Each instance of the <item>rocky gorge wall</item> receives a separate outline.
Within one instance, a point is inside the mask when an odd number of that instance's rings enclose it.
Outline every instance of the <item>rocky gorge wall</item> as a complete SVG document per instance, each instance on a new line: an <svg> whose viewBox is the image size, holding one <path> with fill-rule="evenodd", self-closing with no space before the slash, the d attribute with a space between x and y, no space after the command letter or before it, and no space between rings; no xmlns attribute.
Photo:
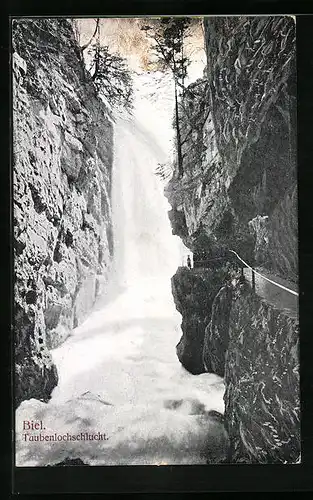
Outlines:
<svg viewBox="0 0 313 500"><path fill-rule="evenodd" d="M242 255L246 260L273 270L282 276L297 282L297 181L296 158L296 100L295 23L293 17L240 17L205 18L204 22L207 57L207 68L203 79L198 80L189 86L181 103L180 113L184 175L180 178L175 172L166 189L166 195L172 207L173 231L194 251L204 246L207 251L214 252L214 246L232 248Z"/></svg>
<svg viewBox="0 0 313 500"><path fill-rule="evenodd" d="M272 306L252 292L248 285L237 286L233 292L233 299L229 314L228 343L225 355L225 419L231 443L230 455L233 462L246 463L295 463L299 458L301 449L300 432L300 394L299 371L299 339L298 320L287 313ZM215 322L215 341L225 334Z"/></svg>
<svg viewBox="0 0 313 500"><path fill-rule="evenodd" d="M15 303L14 316L15 348L15 393L17 406L23 399L36 398L47 402L58 378L49 350L60 344L74 327L80 324L92 306L101 287L106 281L113 251L110 196L113 147L113 131L108 111L102 101L97 97L92 83L86 74L80 50L76 42L71 22L64 19L20 19L13 22L13 51L12 62L13 84L13 199Z"/></svg>
<svg viewBox="0 0 313 500"><path fill-rule="evenodd" d="M295 22L292 17L240 17L206 18L204 24L207 64L204 76L189 86L180 105L183 161L183 176L176 169L164 192L172 208L169 214L174 234L178 235L195 256L203 252L212 263L196 269L179 269L172 279L173 294L177 308L182 314L182 337L177 347L178 357L185 368L194 373L209 371L225 377L225 423L230 439L230 461L253 463L294 463L300 456L299 353L297 317L268 303L265 298L253 292L248 284L242 284L237 264L230 257L229 250L234 250L250 264L296 284L298 278L297 239L296 115Z"/></svg>

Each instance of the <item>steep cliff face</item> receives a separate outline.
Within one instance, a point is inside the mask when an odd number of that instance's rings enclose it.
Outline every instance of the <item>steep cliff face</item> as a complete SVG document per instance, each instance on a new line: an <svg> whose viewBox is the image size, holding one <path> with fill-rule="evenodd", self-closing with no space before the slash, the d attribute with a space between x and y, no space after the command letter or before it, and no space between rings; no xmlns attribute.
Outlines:
<svg viewBox="0 0 313 500"><path fill-rule="evenodd" d="M297 245L296 111L295 58L295 21L290 17L242 17L205 19L205 37L207 56L207 75L191 85L185 93L180 110L184 174L180 176L177 170L164 191L172 207L169 215L173 230L196 255L205 252L210 279L203 273L203 283L193 299L181 273L174 276L176 289L181 288L179 295L188 297L188 305L174 295L177 306L183 317L181 346L189 345L192 337L192 356L203 370L216 373L225 378L225 423L231 443L230 462L294 463L300 456L300 436L298 324L296 316L274 306L245 285L229 255L229 249L237 251L246 261L280 278L296 283L298 274ZM202 314L201 331L197 334L189 321L197 312L197 303L207 308ZM228 260L231 268L214 291L210 284Z"/></svg>
<svg viewBox="0 0 313 500"><path fill-rule="evenodd" d="M229 339L225 372L225 417L231 445L232 462L263 463L295 463L299 457L300 449L300 398L299 375L299 336L297 320L263 301L247 287L241 287L240 292L235 292L237 297L232 306L229 322Z"/></svg>
<svg viewBox="0 0 313 500"><path fill-rule="evenodd" d="M62 19L14 20L13 30L13 152L15 319L16 404L32 397L46 401L57 382L57 374L48 351L63 341L73 327L79 324L93 304L101 283L105 283L112 255L112 239L110 198L113 145L113 132L106 107L96 96L92 83L88 80L70 22Z"/></svg>
<svg viewBox="0 0 313 500"><path fill-rule="evenodd" d="M206 76L189 86L180 109L184 175L180 179L176 172L165 191L174 212L179 214L179 223L175 224L174 230L184 241L186 245L194 249L200 246L199 237L207 237L206 250L210 251L217 240L219 246L224 245L237 251L250 261L276 271L284 277L297 281L297 248L294 244L297 238L297 221L294 215L297 209L296 140L296 81L295 58L295 21L290 17L241 17L229 18L205 18L205 37L208 63ZM287 231L280 230L291 213ZM267 224L259 224L260 217Z"/></svg>

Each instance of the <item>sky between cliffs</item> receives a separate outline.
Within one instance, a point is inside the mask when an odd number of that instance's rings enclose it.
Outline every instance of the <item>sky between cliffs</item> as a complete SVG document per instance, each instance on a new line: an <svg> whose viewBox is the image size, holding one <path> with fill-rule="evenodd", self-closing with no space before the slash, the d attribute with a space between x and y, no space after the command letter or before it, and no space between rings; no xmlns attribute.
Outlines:
<svg viewBox="0 0 313 500"><path fill-rule="evenodd" d="M150 43L145 34L140 28L145 24L145 18L100 18L100 35L101 43L110 47L111 51L117 53L121 56L126 58L131 69L138 72L146 72L149 59L153 59L153 54L150 48ZM195 20L190 30L191 35L186 40L185 49L192 62L188 71L188 84L203 76L203 72L205 65L205 54L202 23L202 18L194 18ZM83 45L89 41L95 29L95 19L89 18L87 19L78 19L77 23L80 39L79 44Z"/></svg>

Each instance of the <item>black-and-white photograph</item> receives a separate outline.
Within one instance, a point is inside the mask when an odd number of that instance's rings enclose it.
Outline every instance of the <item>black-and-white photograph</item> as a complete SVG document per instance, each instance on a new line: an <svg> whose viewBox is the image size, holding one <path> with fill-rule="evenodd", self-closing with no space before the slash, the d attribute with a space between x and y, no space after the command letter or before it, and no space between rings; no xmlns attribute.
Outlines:
<svg viewBox="0 0 313 500"><path fill-rule="evenodd" d="M291 15L234 16L112 17L89 18L40 17L12 19L12 150L14 274L14 339L15 465L19 467L68 466L259 464L301 464L299 361L298 280L296 17Z"/></svg>

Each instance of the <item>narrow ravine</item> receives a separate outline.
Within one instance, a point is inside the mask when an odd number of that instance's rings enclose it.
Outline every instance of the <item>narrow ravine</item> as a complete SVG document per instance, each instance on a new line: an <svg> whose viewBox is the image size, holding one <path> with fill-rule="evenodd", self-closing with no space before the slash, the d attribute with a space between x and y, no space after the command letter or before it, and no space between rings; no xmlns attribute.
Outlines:
<svg viewBox="0 0 313 500"><path fill-rule="evenodd" d="M16 428L21 429L24 421L42 421L44 428L41 433L47 435L105 434L105 439L98 440L76 439L33 441L24 433L17 433L17 466L36 466L59 463L67 458L80 458L85 464L94 465L143 464L191 464L206 463L209 455L213 458L224 454L226 439L223 426L207 414L211 409L223 413L224 384L222 378L209 373L193 376L182 367L177 358L175 347L181 335L181 316L176 310L171 291L171 278L180 264L185 249L177 236L173 237L167 213L169 206L163 194L163 186L154 173L158 163L166 160L168 152L158 141L157 135L162 123L157 108L148 108L159 104L147 102L146 113L136 114L136 107L132 117L118 119L115 126L114 144L113 198L112 202L115 249L115 259L109 291L96 302L94 310L63 344L52 352L59 376L59 382L47 404L33 399L24 401L17 410ZM149 127L141 120L145 115L150 119ZM155 125L151 127L152 111Z"/></svg>

